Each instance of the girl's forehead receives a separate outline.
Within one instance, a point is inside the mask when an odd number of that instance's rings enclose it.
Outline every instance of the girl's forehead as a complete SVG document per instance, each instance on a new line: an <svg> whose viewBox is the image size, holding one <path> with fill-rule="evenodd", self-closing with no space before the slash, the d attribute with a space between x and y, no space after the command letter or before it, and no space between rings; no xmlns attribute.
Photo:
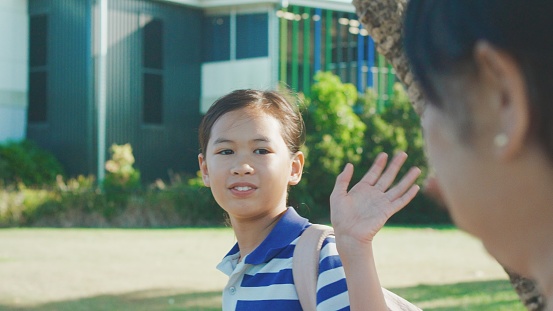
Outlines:
<svg viewBox="0 0 553 311"><path fill-rule="evenodd" d="M231 111L226 113L216 120L211 130L211 134L222 135L228 135L235 131L240 131L246 127L249 131L249 132L241 134L256 134L260 132L268 132L278 134L280 134L281 128L280 123L276 118L269 114L260 110L248 109L242 109Z"/></svg>

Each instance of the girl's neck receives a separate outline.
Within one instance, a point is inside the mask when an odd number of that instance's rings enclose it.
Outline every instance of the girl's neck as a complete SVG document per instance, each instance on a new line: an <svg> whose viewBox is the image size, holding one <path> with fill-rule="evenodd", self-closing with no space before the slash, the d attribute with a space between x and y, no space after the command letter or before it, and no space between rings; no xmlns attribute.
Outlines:
<svg viewBox="0 0 553 311"><path fill-rule="evenodd" d="M241 258L243 258L257 248L269 234L283 214L286 212L287 208L285 207L282 209L277 209L270 213L254 219L238 219L231 217L231 222L240 250Z"/></svg>

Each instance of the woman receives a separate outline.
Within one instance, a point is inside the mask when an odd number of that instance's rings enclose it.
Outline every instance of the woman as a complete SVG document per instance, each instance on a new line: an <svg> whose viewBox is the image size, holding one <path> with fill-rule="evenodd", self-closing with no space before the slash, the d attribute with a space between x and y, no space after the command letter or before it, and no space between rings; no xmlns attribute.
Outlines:
<svg viewBox="0 0 553 311"><path fill-rule="evenodd" d="M553 245L549 240L553 235L553 117L553 36L548 33L553 29L553 1L547 0L410 0L407 9L404 26L404 47L414 72L428 101L422 117L422 122L429 163L433 168L445 201L456 224L481 240L488 251L502 264L512 270L536 280L551 309L553 304ZM356 247L368 247L381 222L379 214L362 208L362 193L346 192L349 173L345 172L338 179L332 198L332 212L338 247L343 258L351 255ZM340 244L342 240L347 242L345 252ZM360 204L351 206L353 197Z"/></svg>

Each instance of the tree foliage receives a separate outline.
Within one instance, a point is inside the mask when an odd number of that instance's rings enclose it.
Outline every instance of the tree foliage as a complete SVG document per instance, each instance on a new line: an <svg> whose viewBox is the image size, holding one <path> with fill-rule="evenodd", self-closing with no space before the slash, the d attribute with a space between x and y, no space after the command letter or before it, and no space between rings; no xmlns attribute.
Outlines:
<svg viewBox="0 0 553 311"><path fill-rule="evenodd" d="M403 176L412 166L417 166L423 171L420 180L424 180L428 170L423 145L423 140L419 117L414 110L402 85L398 83L394 87L394 91L383 109L378 109L376 92L369 88L365 94L358 95L356 88L351 84L343 84L339 78L331 73L318 73L311 91L312 97L305 99L306 107L304 113L307 135L304 151L306 158L303 181L291 190L290 201L301 208L297 202L305 203L308 209L303 213L314 221L329 218L329 199L336 177L346 163L351 162L356 168L352 184L356 182L364 175L380 152L386 152L390 157L401 151L405 151L409 156L399 175ZM450 222L446 212L437 208L433 202L422 195L418 195L408 207L396 215L391 221L406 223L425 223Z"/></svg>
<svg viewBox="0 0 553 311"><path fill-rule="evenodd" d="M303 150L306 155L306 162L304 170L303 180L291 193L292 201L306 203L310 211L309 216L313 218L328 217L329 197L332 190L336 176L347 162L358 163L361 159L363 151L363 137L366 127L358 116L354 113L353 109L358 100L357 89L351 84L343 84L338 77L328 72L320 72L313 77L315 81L311 90L311 97L305 99L306 108L304 112L304 117L307 133L305 146Z"/></svg>
<svg viewBox="0 0 553 311"><path fill-rule="evenodd" d="M421 179L425 178L427 171L427 165L424 151L422 134L419 117L412 107L402 85L398 83L394 85L394 91L391 97L382 111L378 111L377 104L376 95L373 90L368 89L359 103L360 107L360 117L366 126L365 138L364 142L365 150L361 163L361 167L365 169L369 167L380 152L385 152L390 156L404 150L409 156L400 173L402 176L410 167L415 166L419 167L422 171ZM357 173L364 173L364 170L358 171Z"/></svg>
<svg viewBox="0 0 553 311"><path fill-rule="evenodd" d="M399 174L400 178L413 166L419 167L422 171L419 184L426 179L428 172L428 167L424 150L424 144L419 117L411 104L403 86L396 82L391 96L382 111L378 111L377 98L373 90L368 89L359 103L360 117L367 127L365 134L364 148L365 152L359 166L355 173L354 180L360 179L380 152L386 152L390 157L401 151L405 151L409 156ZM390 222L415 224L420 223L448 223L450 220L447 212L441 208L432 200L420 192L408 206L391 218Z"/></svg>

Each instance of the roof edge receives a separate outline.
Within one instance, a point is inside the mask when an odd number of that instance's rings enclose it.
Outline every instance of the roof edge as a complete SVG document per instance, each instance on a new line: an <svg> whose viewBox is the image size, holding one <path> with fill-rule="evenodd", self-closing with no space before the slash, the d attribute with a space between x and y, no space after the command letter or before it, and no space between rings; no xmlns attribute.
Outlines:
<svg viewBox="0 0 553 311"><path fill-rule="evenodd" d="M293 5L324 9L347 12L355 12L355 9L350 0L328 0L324 1L318 0L261 0L263 1L255 0L154 0L157 1L167 2L200 8L232 7L250 5L269 4L281 6L286 6Z"/></svg>

